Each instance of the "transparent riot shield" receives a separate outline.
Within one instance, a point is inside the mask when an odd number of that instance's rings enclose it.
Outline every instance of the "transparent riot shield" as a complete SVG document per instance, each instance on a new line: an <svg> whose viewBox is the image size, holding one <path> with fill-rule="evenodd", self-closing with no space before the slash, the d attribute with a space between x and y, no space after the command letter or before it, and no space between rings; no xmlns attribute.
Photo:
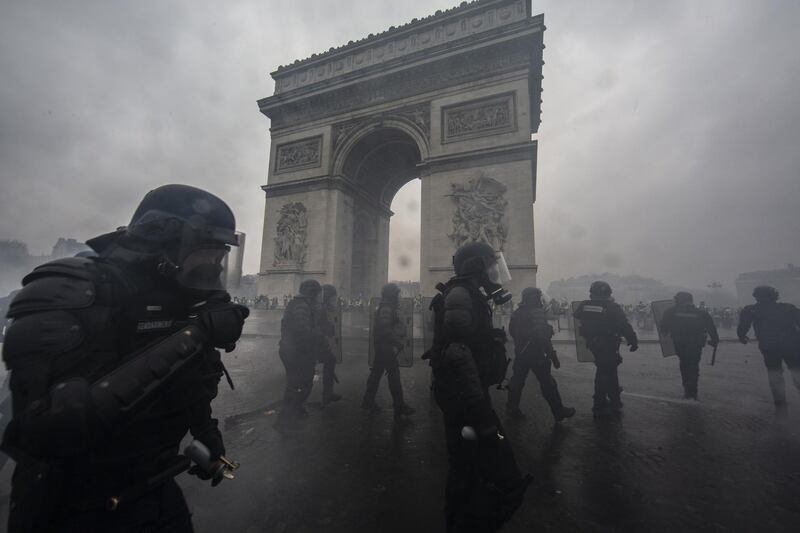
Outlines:
<svg viewBox="0 0 800 533"><path fill-rule="evenodd" d="M589 349L585 338L580 333L582 329L580 320L576 318L572 318L572 323L573 327L572 329L576 345L577 360L580 362L594 362L595 360L593 355ZM574 315L581 303L580 301L573 301L571 304L571 311L570 316Z"/></svg>
<svg viewBox="0 0 800 533"><path fill-rule="evenodd" d="M433 310L430 308L433 298L429 297L424 297L422 301L422 308L420 311L422 319L423 351L427 351L431 349L433 345L435 322L435 318Z"/></svg>
<svg viewBox="0 0 800 533"><path fill-rule="evenodd" d="M663 300L659 301L655 301L651 303L652 312L658 334L663 356L666 357L677 355L675 351L673 340L670 335L662 332L661 325L665 311L675 305L673 300Z"/></svg>
<svg viewBox="0 0 800 533"><path fill-rule="evenodd" d="M400 321L398 325L398 331L403 341L403 346L398 353L399 366L409 368L413 366L414 356L413 315L414 317L414 304L412 298L401 298L399 303L398 312L398 317Z"/></svg>
<svg viewBox="0 0 800 533"><path fill-rule="evenodd" d="M334 327L334 337L328 341L331 342L331 348L336 358L337 363L342 363L343 359L342 325L342 307L341 302L337 301L333 310L327 311L329 320L331 321Z"/></svg>
<svg viewBox="0 0 800 533"><path fill-rule="evenodd" d="M398 321L395 333L403 342L402 347L398 350L397 355L399 366L404 367L412 367L414 358L413 349L413 300L410 298L400 298L398 308ZM375 297L370 299L369 306L369 318L370 322L369 329L368 363L371 368L373 366L375 357L374 340L374 329L375 319L380 301L380 298Z"/></svg>
<svg viewBox="0 0 800 533"><path fill-rule="evenodd" d="M370 368L373 366L375 357L374 340L374 329L375 319L380 301L379 297L374 297L369 300L369 322L368 327L369 331L368 342L368 365Z"/></svg>

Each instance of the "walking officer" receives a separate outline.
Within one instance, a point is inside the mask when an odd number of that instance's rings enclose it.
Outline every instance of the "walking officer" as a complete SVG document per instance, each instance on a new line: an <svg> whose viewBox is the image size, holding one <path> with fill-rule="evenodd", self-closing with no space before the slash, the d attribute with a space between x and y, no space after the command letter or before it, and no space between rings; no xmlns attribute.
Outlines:
<svg viewBox="0 0 800 533"><path fill-rule="evenodd" d="M374 361L367 382L366 389L363 399L362 408L370 410L378 410L375 399L380 380L385 371L393 403L395 420L399 420L404 416L412 415L416 410L409 406L404 401L399 368L398 356L405 344L405 337L408 333L398 314L400 290L396 284L390 283L382 288L380 302L375 317L374 322L371 326L374 330Z"/></svg>
<svg viewBox="0 0 800 533"><path fill-rule="evenodd" d="M581 335L585 340L595 359L596 371L594 386L594 395L593 412L596 417L606 417L622 408L620 397L621 390L618 377L618 366L622 361L619 351L621 337L625 338L631 352L638 350L638 339L623 310L611 297L612 290L609 284L603 281L594 281L590 287L590 299L580 303L573 317L582 321Z"/></svg>
<svg viewBox="0 0 800 533"><path fill-rule="evenodd" d="M453 259L455 274L448 282L437 286L440 292L432 303L434 314L434 342L429 354L434 376L433 386L435 398L443 413L449 464L446 491L445 513L447 532L491 532L501 527L521 504L530 479L521 475L509 440L492 406L488 388L504 381L508 362L505 351L505 331L493 329L490 301L499 306L509 302L512 296L503 288L502 283L511 279L503 256L486 243L470 243L458 248Z"/></svg>
<svg viewBox="0 0 800 533"><path fill-rule="evenodd" d="M709 313L694 306L692 294L685 292L678 292L674 298L675 306L665 310L660 327L662 333L672 336L676 353L679 359L680 369L684 391L684 398L697 400L699 371L702 350L706 343L706 335L710 337L708 344L715 348L719 342L719 337L713 320Z"/></svg>
<svg viewBox="0 0 800 533"><path fill-rule="evenodd" d="M778 415L785 414L787 410L783 372L783 364L787 366L791 374L795 386L800 390L800 310L792 304L778 302L779 294L775 288L768 286L758 286L752 292L757 303L746 306L742 311L737 329L738 338L742 344L747 344L749 340L747 334L753 326L768 374L769 383Z"/></svg>
<svg viewBox="0 0 800 533"><path fill-rule="evenodd" d="M15 461L8 529L10 533L100 531L107 532L192 531L190 512L173 476L182 470L178 448L187 431L210 451L212 461L224 461L225 448L210 406L224 369L218 348L232 351L249 310L232 302L220 283L221 266L230 247L238 244L233 213L222 200L205 191L184 185L165 185L149 192L138 206L129 225L87 241L98 257L63 258L38 267L23 279L23 287L11 303L8 314L13 320L6 335L3 358L9 370L14 417L4 433L3 448ZM211 476L195 467L189 471L209 480ZM211 484L216 485L222 477L217 474Z"/></svg>
<svg viewBox="0 0 800 533"><path fill-rule="evenodd" d="M553 329L547 321L543 307L541 290L530 287L523 290L521 303L511 316L509 331L514 341L515 355L513 366L513 374L508 387L508 401L506 409L508 415L518 419L525 419L524 413L520 409L520 400L528 373L532 371L540 384L542 395L547 402L556 421L559 422L574 415L576 409L564 406L556 382L551 373L551 367L560 368L560 363L552 343Z"/></svg>
<svg viewBox="0 0 800 533"><path fill-rule="evenodd" d="M300 284L298 294L287 303L281 322L281 338L279 344L279 356L286 370L286 385L282 406L275 424L276 430L293 429L299 420L306 417L308 413L303 405L312 391L315 368L319 355L329 348L318 323L318 319L322 304L322 288L318 281L309 278Z"/></svg>

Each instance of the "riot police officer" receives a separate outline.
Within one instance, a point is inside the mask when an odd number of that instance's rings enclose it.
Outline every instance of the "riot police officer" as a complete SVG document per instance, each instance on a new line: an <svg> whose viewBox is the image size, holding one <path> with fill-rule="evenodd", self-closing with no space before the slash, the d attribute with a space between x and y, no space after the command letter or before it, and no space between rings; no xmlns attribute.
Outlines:
<svg viewBox="0 0 800 533"><path fill-rule="evenodd" d="M775 288L768 286L759 286L752 291L757 303L746 306L742 311L737 329L738 338L743 345L750 341L747 335L751 326L754 328L758 342L768 373L768 378L777 412L783 415L786 411L785 385L783 375L783 363L789 368L795 385L800 391L800 327L800 310L792 304L778 302L779 294Z"/></svg>
<svg viewBox="0 0 800 533"><path fill-rule="evenodd" d="M547 321L543 308L542 293L538 288L529 287L523 290L521 304L511 317L509 331L514 341L515 355L513 366L513 374L508 386L508 402L506 408L507 414L518 419L525 418L519 406L522 392L528 373L532 371L540 384L542 395L547 402L556 421L559 422L574 415L576 409L564 406L556 382L551 373L552 365L559 369L560 363L552 343L553 329Z"/></svg>
<svg viewBox="0 0 800 533"><path fill-rule="evenodd" d="M279 430L293 428L298 420L308 415L303 405L312 391L315 368L319 355L328 349L326 340L319 326L318 318L322 309L322 288L319 282L313 279L307 279L300 284L299 293L288 302L284 311L281 323L281 338L279 342L279 356L286 370L286 386L282 405L275 426Z"/></svg>
<svg viewBox="0 0 800 533"><path fill-rule="evenodd" d="M706 343L706 335L710 336L709 345L716 347L719 342L719 337L713 320L709 313L694 306L692 294L686 292L678 292L674 298L675 306L665 310L660 327L662 333L668 334L672 337L676 353L679 359L680 370L684 389L684 398L697 400L699 365L703 348Z"/></svg>
<svg viewBox="0 0 800 533"><path fill-rule="evenodd" d="M9 521L9 532L113 531L192 531L191 518L180 490L173 477L179 470L178 446L187 431L206 446L216 462L226 453L210 404L224 370L217 347L232 350L241 333L248 309L232 303L220 284L221 265L230 246L237 245L233 213L221 199L197 188L181 185L165 185L149 192L138 206L128 226L87 241L99 256L67 258L41 265L23 279L23 288L10 305L8 315L12 318L2 356L10 371L14 416L4 435L3 448L15 461ZM195 468L189 471L209 480L209 475Z"/></svg>
<svg viewBox="0 0 800 533"><path fill-rule="evenodd" d="M319 362L323 364L323 405L341 400L341 395L334 392L334 384L336 380L335 368L337 363L336 354L336 321L340 319L340 313L338 297L336 289L333 285L325 284L322 288L323 299L319 322L320 328L326 340L326 345L319 357Z"/></svg>
<svg viewBox="0 0 800 533"><path fill-rule="evenodd" d="M575 318L581 320L582 326L581 334L595 358L596 372L594 386L594 395L593 412L596 417L605 417L622 408L620 397L621 389L618 377L618 366L622 361L619 351L621 337L625 338L631 352L638 350L638 339L623 310L611 297L612 290L609 284L603 281L594 281L590 287L590 300L582 301L574 314Z"/></svg>
<svg viewBox="0 0 800 533"><path fill-rule="evenodd" d="M505 353L505 331L493 329L490 299L496 305L504 305L512 297L501 284L510 279L504 258L485 243L470 243L458 248L453 259L455 274L448 282L437 286L440 292L432 302L435 324L433 345L429 353L434 376L433 390L437 402L443 413L449 464L446 492L445 517L448 532L481 531L494 531L509 519L521 504L530 479L521 475L509 440L498 417L492 407L488 388L504 381L508 360Z"/></svg>
<svg viewBox="0 0 800 533"><path fill-rule="evenodd" d="M395 283L389 283L382 288L380 301L372 326L374 330L373 342L374 346L374 361L368 377L362 407L369 410L378 410L375 398L380 380L385 371L393 402L394 414L396 421L405 416L409 416L416 411L405 403L401 384L398 357L400 351L404 349L406 335L410 333L405 331L405 327L399 317L398 312L400 290Z"/></svg>

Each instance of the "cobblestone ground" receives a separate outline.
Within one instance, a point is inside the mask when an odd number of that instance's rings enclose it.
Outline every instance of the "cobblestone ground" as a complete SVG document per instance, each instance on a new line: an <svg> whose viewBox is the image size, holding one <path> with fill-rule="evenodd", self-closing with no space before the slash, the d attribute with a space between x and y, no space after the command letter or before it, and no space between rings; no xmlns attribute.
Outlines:
<svg viewBox="0 0 800 533"><path fill-rule="evenodd" d="M537 478L522 508L503 531L639 531L646 532L705 531L795 531L800 521L800 396L786 377L791 410L788 417L776 420L760 354L754 345L721 344L715 366L709 366L710 350L701 365L700 402L683 400L676 358L662 358L656 344L646 344L635 354L625 354L620 371L625 408L618 421L598 422L590 414L594 365L575 362L574 348L565 342L557 345L563 365L555 374L566 403L579 409L575 418L555 425L531 374L522 401L529 421L506 426L521 465ZM310 416L299 430L284 437L273 430L276 402L282 394L283 377L274 336L247 335L226 361L237 388L231 392L223 383L214 410L224 422L228 455L243 464L235 479L214 487L184 474L179 479L191 507L197 532L376 532L443 531L441 513L446 463L440 414L429 393L430 369L418 360L413 368L401 371L407 400L418 412L407 424L393 424L387 387L382 381L378 402L386 408L379 414L364 413L359 406L367 374L366 340L346 339L344 362L337 371L344 400L322 409L319 382L311 398ZM8 464L0 473L0 520L5 524L11 468ZM504 410L503 392L494 391L497 412ZM349 333L357 333L362 325L352 324Z"/></svg>

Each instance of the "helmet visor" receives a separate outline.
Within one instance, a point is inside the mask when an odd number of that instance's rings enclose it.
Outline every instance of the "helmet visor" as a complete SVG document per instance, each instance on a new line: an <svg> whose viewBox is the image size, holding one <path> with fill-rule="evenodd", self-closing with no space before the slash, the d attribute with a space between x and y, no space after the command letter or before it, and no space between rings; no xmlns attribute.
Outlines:
<svg viewBox="0 0 800 533"><path fill-rule="evenodd" d="M179 266L179 270L175 278L179 285L186 288L204 290L216 290L224 288L221 278L229 250L228 246L214 246L212 247L204 247L192 250L184 256Z"/></svg>
<svg viewBox="0 0 800 533"><path fill-rule="evenodd" d="M497 252L494 258L494 261L487 269L488 276L491 282L500 285L502 285L508 282L512 279L509 269L504 256L503 252Z"/></svg>

